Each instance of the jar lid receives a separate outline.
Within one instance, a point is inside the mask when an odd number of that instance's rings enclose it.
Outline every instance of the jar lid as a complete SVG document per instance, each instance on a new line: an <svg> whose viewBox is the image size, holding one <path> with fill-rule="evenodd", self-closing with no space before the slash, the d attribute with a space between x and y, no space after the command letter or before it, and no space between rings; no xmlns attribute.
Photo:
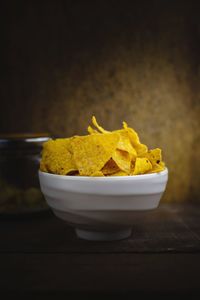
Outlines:
<svg viewBox="0 0 200 300"><path fill-rule="evenodd" d="M49 133L21 133L17 134L13 133L15 134L0 134L0 151L11 151L20 150L25 149L23 150L33 151L41 149L43 143L47 141L52 138Z"/></svg>

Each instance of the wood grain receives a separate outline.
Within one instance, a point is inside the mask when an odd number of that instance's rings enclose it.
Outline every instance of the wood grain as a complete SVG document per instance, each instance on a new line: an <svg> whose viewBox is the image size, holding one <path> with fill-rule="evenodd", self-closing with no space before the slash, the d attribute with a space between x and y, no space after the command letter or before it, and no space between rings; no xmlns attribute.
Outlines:
<svg viewBox="0 0 200 300"><path fill-rule="evenodd" d="M90 242L78 239L75 235L74 230L65 223L52 215L50 212L45 215L28 217L12 219L1 218L0 237L3 242L0 247L0 252L9 253L152 253L175 252L200 252L200 210L190 205L161 205L156 211L135 214L132 238L116 242Z"/></svg>
<svg viewBox="0 0 200 300"><path fill-rule="evenodd" d="M199 286L200 254L60 254L49 254L1 254L0 258L1 268L1 291L6 291L20 292L18 291L31 292L35 291L44 292L53 292L57 291L68 292L99 292L103 291L109 293L118 291L119 292L145 291L152 292L182 292L186 293L199 290Z"/></svg>
<svg viewBox="0 0 200 300"><path fill-rule="evenodd" d="M133 296L167 296L189 296L200 295L199 275L200 269L200 207L196 205L161 205L156 211L143 214L136 214L133 234L130 239L117 242L87 242L76 238L73 229L49 213L21 218L6 218L1 216L0 237L0 285L1 295L24 298L51 299L73 299L86 297L88 299L115 299L119 296L123 297L128 295Z"/></svg>

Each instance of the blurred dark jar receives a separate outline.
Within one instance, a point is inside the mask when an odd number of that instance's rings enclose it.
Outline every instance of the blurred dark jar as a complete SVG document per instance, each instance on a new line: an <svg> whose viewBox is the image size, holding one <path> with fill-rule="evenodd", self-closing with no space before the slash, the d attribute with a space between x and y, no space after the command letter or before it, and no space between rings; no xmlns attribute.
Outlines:
<svg viewBox="0 0 200 300"><path fill-rule="evenodd" d="M40 190L38 176L39 163L42 149L42 144L51 138L48 134L13 134L11 135L0 135L0 213L4 214L34 212L42 210L47 207L44 199Z"/></svg>

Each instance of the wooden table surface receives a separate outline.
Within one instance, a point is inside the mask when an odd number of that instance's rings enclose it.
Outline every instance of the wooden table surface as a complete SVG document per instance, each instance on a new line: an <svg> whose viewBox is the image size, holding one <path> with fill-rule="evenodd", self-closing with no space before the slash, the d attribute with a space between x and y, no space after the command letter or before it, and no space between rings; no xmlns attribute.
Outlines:
<svg viewBox="0 0 200 300"><path fill-rule="evenodd" d="M18 295L23 296L37 295L37 299L63 299L67 296L71 298L85 295L94 299L107 296L116 298L117 295L170 295L200 295L200 205L195 204L167 205L162 205L154 211L135 214L133 233L130 239L113 242L92 242L81 240L76 237L72 228L49 212L21 217L8 217L0 216L0 275L0 290L2 295Z"/></svg>

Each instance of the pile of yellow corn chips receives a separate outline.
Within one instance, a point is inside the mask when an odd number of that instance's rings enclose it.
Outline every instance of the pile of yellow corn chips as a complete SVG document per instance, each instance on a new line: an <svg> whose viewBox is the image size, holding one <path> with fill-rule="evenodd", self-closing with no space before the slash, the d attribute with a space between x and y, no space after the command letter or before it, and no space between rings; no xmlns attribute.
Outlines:
<svg viewBox="0 0 200 300"><path fill-rule="evenodd" d="M161 149L157 148L156 149L148 150L147 146L141 143L137 134L132 128L128 127L127 123L123 122L123 128L121 129L110 132L105 130L100 126L98 124L95 117L93 115L92 120L93 127L89 126L88 129L89 135L81 136L74 136L70 138L62 138L48 141L43 144L42 158L40 164L40 171L61 175L82 176L124 176L144 174L159 172L165 169L165 165L162 160Z"/></svg>

